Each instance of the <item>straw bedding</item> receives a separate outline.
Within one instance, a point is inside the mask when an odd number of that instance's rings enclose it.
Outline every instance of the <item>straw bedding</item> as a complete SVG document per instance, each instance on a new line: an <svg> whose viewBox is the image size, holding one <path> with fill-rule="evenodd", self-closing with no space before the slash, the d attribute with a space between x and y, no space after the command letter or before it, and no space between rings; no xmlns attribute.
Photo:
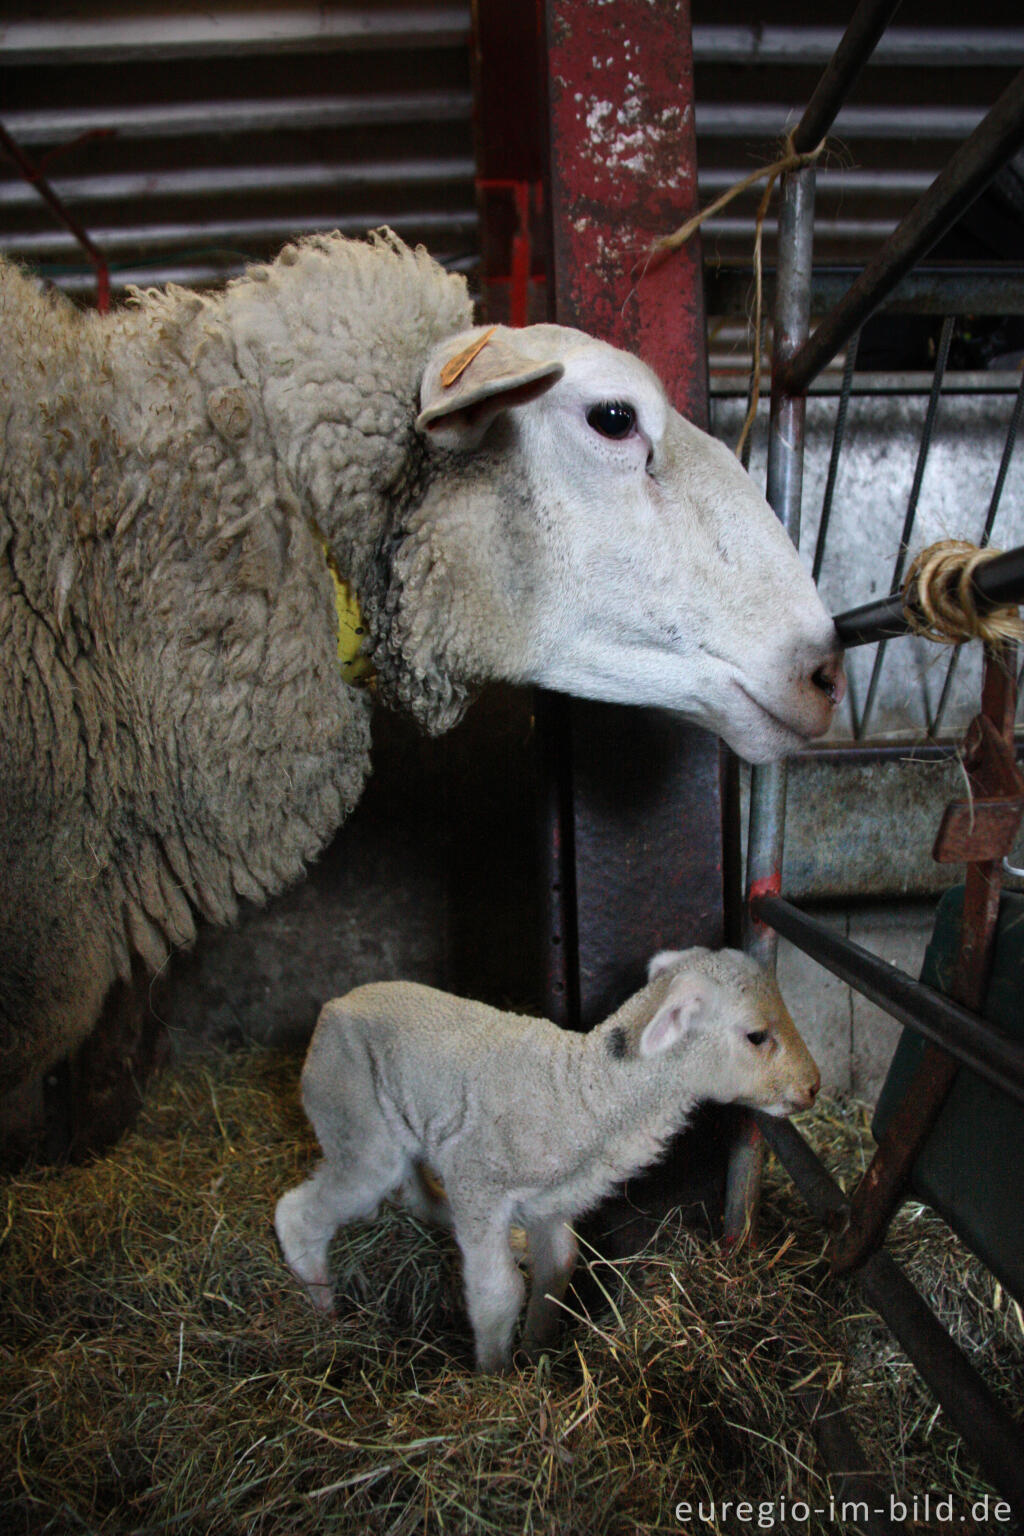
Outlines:
<svg viewBox="0 0 1024 1536"><path fill-rule="evenodd" d="M856 1288L826 1277L820 1235L782 1172L768 1169L759 1243L729 1252L669 1225L641 1257L614 1265L592 1258L589 1280L602 1305L570 1317L559 1351L504 1378L474 1377L452 1242L395 1212L341 1233L333 1250L340 1314L331 1321L315 1316L280 1261L270 1221L276 1196L307 1170L315 1151L296 1097L298 1058L248 1051L191 1056L158 1082L139 1129L110 1154L85 1167L25 1173L7 1181L0 1225L1 1329L0 1526L7 1533L251 1533L255 1536L430 1532L617 1533L680 1532L676 1504L746 1499L827 1504L831 1488L801 1410L808 1388L830 1385L845 1405L871 1461L899 1491L948 1493L964 1503L987 1489L977 1469L884 1328L863 1310ZM1024 1387L1024 1330L1020 1311L928 1211L905 1207L890 1245L997 1389L1014 1403ZM862 1108L832 1101L801 1122L830 1165L848 1183L861 1169L871 1145ZM692 1525L702 1531L756 1529L717 1516ZM788 1529L834 1531L836 1525L814 1516Z"/></svg>

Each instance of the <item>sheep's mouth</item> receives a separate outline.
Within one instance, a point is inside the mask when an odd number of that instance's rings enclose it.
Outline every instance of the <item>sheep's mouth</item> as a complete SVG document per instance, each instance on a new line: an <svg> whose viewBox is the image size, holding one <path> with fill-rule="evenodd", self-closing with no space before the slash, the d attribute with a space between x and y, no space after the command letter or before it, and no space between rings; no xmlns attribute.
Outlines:
<svg viewBox="0 0 1024 1536"><path fill-rule="evenodd" d="M738 678L733 678L734 685L761 718L770 722L773 727L795 747L804 745L815 738L818 733L812 729L805 729L781 717L755 697Z"/></svg>

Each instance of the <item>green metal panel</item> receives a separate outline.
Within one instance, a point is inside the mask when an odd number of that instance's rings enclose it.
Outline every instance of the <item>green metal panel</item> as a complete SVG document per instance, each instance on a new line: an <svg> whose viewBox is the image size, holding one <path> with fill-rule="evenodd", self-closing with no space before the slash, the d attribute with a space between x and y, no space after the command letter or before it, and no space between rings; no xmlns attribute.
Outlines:
<svg viewBox="0 0 1024 1536"><path fill-rule="evenodd" d="M937 1210L1019 1301L1024 1301L1024 1110L1012 1098L963 1068L913 1169L912 1192ZM1024 1039L1024 895L1004 893L1001 901L992 972L983 1010L984 1017L1005 1033ZM937 990L948 991L956 959L964 887L956 887L941 899L920 979ZM923 1053L924 1041L912 1031L905 1030L892 1062L876 1108L872 1130L879 1137L902 1096Z"/></svg>

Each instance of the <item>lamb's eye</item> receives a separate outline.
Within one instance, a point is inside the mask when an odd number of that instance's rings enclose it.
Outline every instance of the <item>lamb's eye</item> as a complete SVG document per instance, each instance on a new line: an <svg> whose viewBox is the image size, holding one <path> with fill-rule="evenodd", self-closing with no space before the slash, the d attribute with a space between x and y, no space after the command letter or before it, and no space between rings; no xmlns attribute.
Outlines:
<svg viewBox="0 0 1024 1536"><path fill-rule="evenodd" d="M636 411L632 406L623 402L613 401L596 404L588 410L586 419L591 428L606 437L614 440L625 439L633 430L636 423Z"/></svg>
<svg viewBox="0 0 1024 1536"><path fill-rule="evenodd" d="M766 1029L750 1032L747 1035L748 1041L756 1047L763 1045L769 1038L769 1033Z"/></svg>

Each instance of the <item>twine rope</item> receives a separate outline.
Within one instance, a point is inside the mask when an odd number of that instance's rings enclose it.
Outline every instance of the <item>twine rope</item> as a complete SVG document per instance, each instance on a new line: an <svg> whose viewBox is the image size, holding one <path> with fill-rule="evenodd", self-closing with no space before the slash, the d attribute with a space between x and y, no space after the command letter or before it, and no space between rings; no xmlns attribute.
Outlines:
<svg viewBox="0 0 1024 1536"><path fill-rule="evenodd" d="M763 228L775 186L781 176L816 162L826 148L825 138L810 152L798 152L793 145L793 130L785 137L783 153L772 163L749 174L723 193L709 205L670 234L659 239L653 248L649 262L659 262L687 242L707 219L718 213L744 191L763 180L767 181L756 215L753 260L755 288L753 324L753 354L748 409L735 450L737 457L742 457L746 441L754 422L760 397L761 349L763 297L763 277L762 260Z"/></svg>
<svg viewBox="0 0 1024 1536"><path fill-rule="evenodd" d="M994 645L1024 639L1024 626L1017 605L1001 605L979 611L972 587L972 579L978 568L1002 552L991 547L981 548L965 540L945 539L925 548L912 562L903 585L904 616L911 632L942 644L958 644L975 639Z"/></svg>

